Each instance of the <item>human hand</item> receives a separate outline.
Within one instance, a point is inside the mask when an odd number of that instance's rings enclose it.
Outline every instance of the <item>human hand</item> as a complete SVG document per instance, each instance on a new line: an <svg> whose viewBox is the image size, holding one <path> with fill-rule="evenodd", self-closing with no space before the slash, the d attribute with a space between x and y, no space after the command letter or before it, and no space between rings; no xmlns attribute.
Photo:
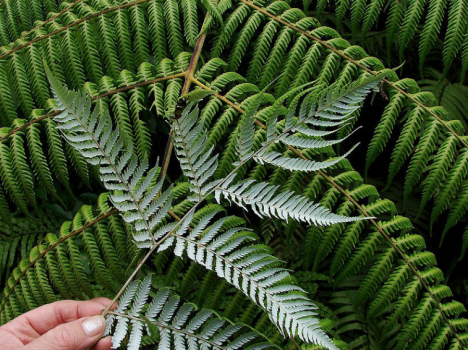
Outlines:
<svg viewBox="0 0 468 350"><path fill-rule="evenodd" d="M105 319L100 315L103 309L110 305L111 301L106 298L96 298L88 301L75 301L67 300L55 302L35 309L22 315L0 327L0 350L86 350L89 346L93 350L107 350L111 348L110 336L99 340L103 333L105 326Z"/></svg>

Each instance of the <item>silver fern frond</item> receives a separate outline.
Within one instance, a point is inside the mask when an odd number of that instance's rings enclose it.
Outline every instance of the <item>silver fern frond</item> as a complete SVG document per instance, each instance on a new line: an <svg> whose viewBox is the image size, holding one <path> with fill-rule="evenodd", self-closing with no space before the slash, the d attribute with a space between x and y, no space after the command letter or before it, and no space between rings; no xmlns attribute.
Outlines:
<svg viewBox="0 0 468 350"><path fill-rule="evenodd" d="M215 196L219 204L221 200L221 196L247 210L246 205L250 206L255 213L262 218L275 218L282 219L287 221L291 218L298 221L316 225L329 225L344 222L348 222L369 219L364 217L350 217L338 215L333 213L318 203L314 203L304 196L298 195L291 191L279 191L281 186L275 185L270 185L264 182L258 182L254 180L244 180L231 185L236 175L234 174L216 188Z"/></svg>
<svg viewBox="0 0 468 350"><path fill-rule="evenodd" d="M254 160L261 164L267 163L287 170L294 171L312 172L324 169L332 166L336 164L349 155L358 145L356 145L347 152L342 156L327 161L321 162L314 161L300 158L293 158L284 156L280 153L272 151L268 152L265 150L258 153L254 156Z"/></svg>
<svg viewBox="0 0 468 350"><path fill-rule="evenodd" d="M208 310L198 310L194 304L181 302L178 296L172 295L168 289L164 289L157 292L154 298L149 302L149 293L151 282L151 275L147 275L142 282L138 281L132 282L127 288L131 293L125 293L122 299L130 297L131 309L127 298L125 303L120 302L118 309L106 316L106 328L110 331L105 335L112 334L113 349L119 348L127 335L129 335L127 349L135 350L139 349L145 333L159 340L157 349L194 350L210 349L225 350L232 350L243 349L247 350L270 349L280 349L266 340L261 334L242 325L233 324L218 316L215 312Z"/></svg>
<svg viewBox="0 0 468 350"><path fill-rule="evenodd" d="M278 99L267 111L266 140L259 149L254 151L255 117L263 97L263 91L253 97L245 111L239 130L237 147L239 160L235 165L239 167L252 159L261 164L268 164L292 171L312 172L324 169L338 163L357 147L357 145L340 157L321 162L310 160L306 158L291 158L271 149L275 142L279 142L306 150L328 147L347 139L331 140L316 139L336 132L353 114L359 108L366 97L378 84L388 72L375 76L367 77L340 89L332 85L328 90L321 91L319 86L302 86L287 93ZM236 177L236 168L228 177L218 182L214 189L218 204L222 196L246 209L244 205L250 205L258 216L283 219L293 218L299 221L321 225L326 225L365 219L340 216L332 213L323 207L291 192L279 192L279 186L274 186L249 180L240 181L231 185ZM283 103L292 98L286 113L284 123L280 124L277 119ZM314 127L330 127L334 130L322 130Z"/></svg>
<svg viewBox="0 0 468 350"><path fill-rule="evenodd" d="M288 271L279 267L279 260L272 257L265 248L250 244L257 237L245 229L236 227L226 230L223 226L228 217L209 224L216 213L204 217L191 229L192 219L198 205L213 192L218 203L223 197L243 207L249 204L258 216L300 221L317 225L325 225L366 219L362 217L347 217L334 214L319 204L289 191L280 192L279 187L252 180L241 181L233 184L238 169L251 158L293 170L318 170L338 161L316 162L301 159L295 160L267 151L276 142L295 139L295 135L288 135L300 122L302 129L322 123L339 126L352 112L368 88L370 79L355 85L338 97L328 94L317 103L313 101L312 94L302 93L296 95L290 105L282 131L265 143L257 150L252 150L255 116L263 98L263 91L252 98L240 127L242 140L238 146L240 161L228 177L213 181L214 173L218 166L217 155L212 156L212 148L208 148L204 121L199 121L198 105L192 102L183 110L181 118L173 121L174 145L183 171L190 181L190 190L197 196L189 198L196 203L178 222L160 224L172 204L171 189L162 191L163 181L156 181L157 167L149 169L147 159L140 160L133 153L131 144L126 144L120 136L118 127L114 129L109 114L95 111L91 113L91 100L80 93L70 92L50 76L57 110L63 112L55 118L67 141L93 164L99 164L101 176L107 189L117 191L110 197L116 208L120 210L125 221L132 224L136 232L134 238L139 248L157 248L160 252L175 245L174 252L178 257L186 256L213 271L240 290L266 311L283 334L332 349L337 348L321 329L315 313L316 307L299 287L284 282L290 277ZM121 344L130 327L129 349L138 349L143 333L143 322L140 317L150 289L150 281L145 279L142 285L131 284L123 299L121 307L109 317L116 322L113 344ZM163 305L158 323L173 320L178 305L172 297ZM172 346L174 331L167 332L164 327L160 334L160 349ZM304 137L321 137L329 131L308 129ZM244 335L233 342L244 348L252 338ZM298 118L293 116L302 97L304 97ZM144 317L155 320L157 307L153 306L152 313ZM132 308L127 311L129 300L135 300ZM327 141L313 145L319 148ZM162 306L160 299L156 304ZM238 348L231 344L229 348Z"/></svg>
<svg viewBox="0 0 468 350"><path fill-rule="evenodd" d="M263 98L264 91L261 92L252 97L243 115L243 118L241 122L239 136L238 138L237 151L240 160L238 164L244 163L251 158L254 153L253 150L254 141L255 125L255 116L259 108Z"/></svg>
<svg viewBox="0 0 468 350"><path fill-rule="evenodd" d="M282 333L290 337L297 336L305 342L318 344L330 349L337 349L333 343L319 326L319 320L316 316L317 307L306 296L304 290L288 282L290 275L288 271L280 267L280 260L272 256L264 246L249 244L257 238L250 230L242 227L235 227L225 228L224 224L230 217L225 217L209 224L217 212L215 211L203 217L187 236L174 233L176 241L175 254L183 259L185 251L188 258L198 263L208 269L216 272L218 276L225 279L261 307L268 312L271 320ZM333 216L329 220L333 220Z"/></svg>
<svg viewBox="0 0 468 350"><path fill-rule="evenodd" d="M192 102L184 109L180 118L173 120L172 125L174 132L174 145L177 157L184 175L188 177L190 182L189 189L199 197L193 199L196 201L201 199L206 193L212 189L215 184L214 182L207 183L218 167L218 155L211 156L214 147L208 147L207 143L208 139L204 127L204 123L199 121L199 109L196 103Z"/></svg>
<svg viewBox="0 0 468 350"><path fill-rule="evenodd" d="M344 141L347 137L335 140L324 140L320 138L337 132L361 106L367 96L378 84L385 77L386 73L379 74L381 75L364 78L340 89L336 86L332 85L324 91L318 85L305 89L305 86L294 89L286 94L277 101L283 102L292 98L285 116L284 125L281 132L277 132L277 121L279 105L272 109L267 119L267 140L257 152L252 152L254 160L262 164L266 163L292 171L304 171L309 172L323 169L335 164L348 155L358 146L356 145L341 157L332 161L318 162L306 159L290 158L269 149L274 142L281 142L286 145L306 150L324 148ZM331 130L316 129L317 127L335 127Z"/></svg>
<svg viewBox="0 0 468 350"><path fill-rule="evenodd" d="M80 92L70 91L57 81L47 69L54 97L55 109L62 112L54 118L65 139L69 142L71 146L78 150L90 164L99 165L99 173L104 185L108 190L117 191L109 197L115 207L120 210L122 216L125 221L133 224L136 232L134 236L135 242L140 248L151 247L157 242L152 234L153 230L167 212L172 200L170 190L162 191L163 180L156 182L158 170L157 166L150 169L146 157L141 162L133 151L133 144L121 137L119 127L113 127L112 121L107 111L103 112L96 108L91 113L91 99Z"/></svg>

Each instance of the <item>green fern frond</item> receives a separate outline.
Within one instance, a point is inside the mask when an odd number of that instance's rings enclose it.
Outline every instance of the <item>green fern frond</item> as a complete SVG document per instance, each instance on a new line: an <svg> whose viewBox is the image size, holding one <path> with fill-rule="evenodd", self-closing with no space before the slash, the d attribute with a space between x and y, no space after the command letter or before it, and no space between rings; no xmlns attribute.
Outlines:
<svg viewBox="0 0 468 350"><path fill-rule="evenodd" d="M114 291L117 287L117 281L121 281L124 275L125 266L119 258L117 254L126 261L131 256L132 251L126 248L122 249L122 242L126 242L130 234L126 227L124 222L114 215L115 211L106 204L109 195L105 194L100 196L97 208L84 205L72 221L63 223L57 235L52 233L46 233L48 229L28 243L19 265L8 280L2 296L0 316L2 324L37 306L63 298L77 298L81 299L94 295L92 286L104 282L109 291ZM29 304L23 304L20 300L24 296L29 300ZM37 222L35 222L36 229L27 233L38 232ZM108 227L112 229L112 237Z"/></svg>
<svg viewBox="0 0 468 350"><path fill-rule="evenodd" d="M418 24L423 11L424 1L418 0L410 3L406 11L400 32L398 43L399 43L400 55L400 62L402 59L404 50L406 49L412 37L414 36L417 24Z"/></svg>
<svg viewBox="0 0 468 350"><path fill-rule="evenodd" d="M436 40L438 34L440 30L444 16L445 9L447 4L447 0L430 1L428 6L428 11L425 25L421 34L420 44L419 48L420 66L421 73L427 57Z"/></svg>
<svg viewBox="0 0 468 350"><path fill-rule="evenodd" d="M420 131L422 122L424 119L424 111L417 107L412 109L407 118L407 120L394 149L391 158L388 180L387 181L387 187L390 185L393 179L409 156L413 148L416 137Z"/></svg>
<svg viewBox="0 0 468 350"><path fill-rule="evenodd" d="M419 63L421 74L427 58L434 46L441 29L445 30L443 42L443 48L442 57L446 74L453 63L459 52L463 50L461 57L463 61L463 67L467 66L465 46L467 29L466 14L468 7L465 2L456 0L435 0L427 2L423 0L417 0L409 2L374 0L368 1L364 0L352 1L337 0L332 2L332 7L335 11L336 17L340 24L345 21L346 17L350 20L353 37L357 37L358 31L363 45L367 39L369 31L377 26L382 17L386 20L386 33L385 38L389 60L394 47L398 47L400 61L403 61L403 54L411 42L415 42L419 50ZM324 2L318 1L316 8L319 15ZM447 28L441 25L447 17ZM422 29L419 36L418 26ZM463 69L463 76L467 70Z"/></svg>
<svg viewBox="0 0 468 350"><path fill-rule="evenodd" d="M466 34L467 30L467 24L468 8L463 1L451 0L449 6L447 31L445 36L445 40L443 54L443 59L446 69L450 67L463 42L463 38Z"/></svg>
<svg viewBox="0 0 468 350"><path fill-rule="evenodd" d="M456 141L455 137L448 137L443 143L437 152L434 161L431 165L429 169L429 174L426 180L423 191L423 195L420 208L420 213L426 204L428 200L432 197L437 190L440 184L444 182L455 155Z"/></svg>
<svg viewBox="0 0 468 350"><path fill-rule="evenodd" d="M6 191L14 203L27 215L29 214L26 208L26 201L20 190L20 186L14 172L13 167L12 156L10 151L6 144L2 143L0 146L0 173L3 185Z"/></svg>
<svg viewBox="0 0 468 350"><path fill-rule="evenodd" d="M382 151L389 139L396 121L396 118L400 112L406 99L402 95L398 93L390 94L390 100L388 105L383 115L379 124L376 128L367 153L366 162L366 173L371 163L372 164L377 157Z"/></svg>
<svg viewBox="0 0 468 350"><path fill-rule="evenodd" d="M440 127L436 120L432 118L428 118L426 125L421 138L417 146L417 150L414 155L409 164L404 187L404 201L406 202L414 186L418 183L421 178L422 173L428 164L430 155L436 150L436 143L439 135Z"/></svg>
<svg viewBox="0 0 468 350"><path fill-rule="evenodd" d="M445 180L439 192L436 197L434 205L431 216L431 225L437 216L443 211L447 208L449 202L453 200L463 180L466 176L468 171L468 159L467 155L468 151L467 149L462 149L459 154L457 158L451 167ZM442 234L441 241L444 237Z"/></svg>

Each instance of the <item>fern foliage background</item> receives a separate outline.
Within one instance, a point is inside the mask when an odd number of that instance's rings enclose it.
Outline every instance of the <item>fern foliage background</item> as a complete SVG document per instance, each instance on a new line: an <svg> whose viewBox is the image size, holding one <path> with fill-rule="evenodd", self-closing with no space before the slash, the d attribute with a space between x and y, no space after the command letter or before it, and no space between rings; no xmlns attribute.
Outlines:
<svg viewBox="0 0 468 350"><path fill-rule="evenodd" d="M228 0L44 1L5 0L0 3L0 279L0 320L2 324L37 306L65 298L86 299L100 294L120 302L117 311L104 310L114 345L128 348L319 349L462 349L468 348L466 253L467 246L468 142L466 131L466 5L464 1L332 1Z"/></svg>

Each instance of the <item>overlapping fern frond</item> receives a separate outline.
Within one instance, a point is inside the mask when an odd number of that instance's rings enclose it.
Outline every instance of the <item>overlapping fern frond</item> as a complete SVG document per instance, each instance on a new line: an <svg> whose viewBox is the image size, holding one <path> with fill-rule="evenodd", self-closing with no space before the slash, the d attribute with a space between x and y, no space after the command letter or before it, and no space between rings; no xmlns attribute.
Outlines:
<svg viewBox="0 0 468 350"><path fill-rule="evenodd" d="M407 105L407 98L397 91L392 90L389 101L391 108L383 117L376 129L367 154L367 167L371 164L387 145L393 132L394 126L398 119L398 114L402 112L406 114L402 132L399 136L391 156L387 184L387 188L391 184L396 175L404 169L404 164L409 161L404 182L404 206L411 193L420 193L421 198L419 214L427 207L431 200L434 200L430 222L431 229L433 224L444 212L448 211L448 216L440 239L441 243L446 233L466 216L464 188L468 179L465 172L466 162L464 156L467 145L466 137L460 135L464 129L464 122L456 118L447 117L444 121L437 117L438 112L447 113L439 106L430 107L426 110L414 104ZM416 94L421 101L436 101L427 92L421 91ZM461 256L465 255L466 245L462 245ZM414 84L405 84L407 88Z"/></svg>
<svg viewBox="0 0 468 350"><path fill-rule="evenodd" d="M0 312L2 324L35 307L58 300L72 298L83 299L98 294L110 295L115 292L125 275L125 261L130 261L134 252L130 240L132 232L116 214L115 210L108 205L108 194L104 194L99 197L98 204L94 207L87 205L83 206L71 221L63 222L57 233L50 232L37 238L31 247L10 276L4 289L0 303L1 307Z"/></svg>
<svg viewBox="0 0 468 350"><path fill-rule="evenodd" d="M107 189L118 192L110 197L116 208L120 210L125 221L134 225L135 233L134 238L139 247L152 247L156 242L152 231L168 211L171 204L170 188L162 192L163 179L154 183L157 176L158 166L148 169L148 162L145 157L141 163L133 152L131 142L126 145L118 127L114 129L109 114L96 108L91 113L91 100L80 93L68 92L49 72L49 78L55 98L56 108L61 113L54 118L58 123L57 127L62 133L69 144L79 151L86 161L94 165L99 165L100 177Z"/></svg>
<svg viewBox="0 0 468 350"><path fill-rule="evenodd" d="M418 83L421 87L422 91L432 92L437 99L437 103L442 106L447 110L449 118L459 120L462 124L464 129L468 130L468 125L466 121L468 118L468 107L465 97L468 92L468 88L463 83L454 83L444 77L442 73L432 68L425 68L425 79L419 80Z"/></svg>
<svg viewBox="0 0 468 350"><path fill-rule="evenodd" d="M43 220L40 222L33 218L18 217L11 218L11 223L0 222L0 283L3 283L11 274L11 270L18 262L27 257L30 251L37 241L40 241L48 232L53 231L60 226L61 221L51 213L43 213Z"/></svg>
<svg viewBox="0 0 468 350"><path fill-rule="evenodd" d="M349 218L335 215L302 197L294 196L292 192L278 192L276 188L265 183L255 183L255 180L233 181L237 176L236 170L252 159L262 164L267 163L286 169L309 172L327 168L337 163L346 156L328 162L317 162L305 159L284 157L270 149L278 141L290 146L295 145L307 150L318 150L340 141L315 140L311 138L336 132L336 130L326 131L308 128L326 125L340 125L359 108L361 103L372 88L376 86L383 76L368 78L346 87L340 92L332 88L324 93L318 93L315 87L301 92L289 105L284 128L277 136L276 129L279 108L292 93L287 94L279 99L271 108L259 111L260 103L263 97L263 92L253 96L248 102L247 110L236 134L238 161L233 164L237 165L226 178L205 183L215 174L218 166L217 155L211 157L212 147L208 150L208 139L203 132L204 123L203 119L195 128L199 113L198 107L193 108L194 104L190 104L173 123L176 134L175 144L184 174L191 179L191 190L201 198L213 190L219 203L222 195L245 209L244 204L251 205L255 213L261 217L273 216L287 220L289 216L297 220L322 225L338 222L356 221L356 218ZM268 120L268 127L271 133L261 147L254 146L255 131L254 122L256 113L262 113ZM301 97L304 97L297 115L295 111ZM304 88L300 88L292 92L299 92Z"/></svg>

